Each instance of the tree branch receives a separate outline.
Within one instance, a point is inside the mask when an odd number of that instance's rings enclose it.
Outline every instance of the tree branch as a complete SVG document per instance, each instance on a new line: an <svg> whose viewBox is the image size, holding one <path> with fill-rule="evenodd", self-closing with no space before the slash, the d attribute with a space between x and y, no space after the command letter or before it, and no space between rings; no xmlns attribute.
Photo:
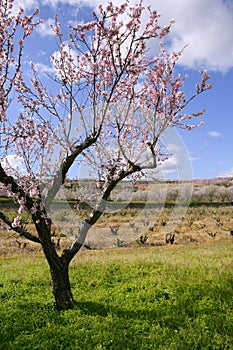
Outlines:
<svg viewBox="0 0 233 350"><path fill-rule="evenodd" d="M114 180L110 180L109 184L105 189L100 199L90 214L81 224L78 230L78 234L75 240L71 246L64 250L61 259L63 262L68 264L82 247L86 238L86 236L90 228L97 222L100 217L104 212L106 207L106 203L112 191L116 186L119 182L136 172L140 171L142 169L137 165L130 165L130 167L127 171L122 169L118 177Z"/></svg>
<svg viewBox="0 0 233 350"><path fill-rule="evenodd" d="M35 204L32 198L26 194L24 190L18 186L17 182L15 180L12 176L7 175L0 162L0 175L1 183L5 184L7 187L7 185L11 185L11 192L17 195L19 199L20 198L23 198L25 201L25 206L29 213L30 213L33 208ZM50 229L51 222L48 218L46 221L45 217L47 217L45 208L42 210L39 206L40 203L37 203L39 209L37 209L35 213L32 214L32 218L34 223L37 229L37 225L36 222L39 221L43 221L43 222L47 221L48 227ZM39 233L38 229L37 232Z"/></svg>
<svg viewBox="0 0 233 350"><path fill-rule="evenodd" d="M77 146L73 152L65 158L55 176L52 184L50 188L46 197L45 203L46 207L49 207L52 201L56 195L60 188L62 184L64 184L65 179L68 172L75 160L84 150L88 148L93 144L95 143L99 135L100 130L95 134L93 134L86 138L81 144Z"/></svg>
<svg viewBox="0 0 233 350"><path fill-rule="evenodd" d="M18 195L20 197L24 198L26 202L25 204L26 208L30 211L32 209L33 205L33 200L28 196L26 194L23 190L23 189L19 187L17 183L13 177L8 175L7 175L0 162L0 178L2 183L7 186L10 185L11 185L11 192Z"/></svg>
<svg viewBox="0 0 233 350"><path fill-rule="evenodd" d="M5 223L13 230L19 234L19 235L24 237L30 240L31 241L38 243L41 243L39 238L38 237L33 235L25 229L22 227L13 227L12 224L13 223L4 213L0 212L0 219Z"/></svg>

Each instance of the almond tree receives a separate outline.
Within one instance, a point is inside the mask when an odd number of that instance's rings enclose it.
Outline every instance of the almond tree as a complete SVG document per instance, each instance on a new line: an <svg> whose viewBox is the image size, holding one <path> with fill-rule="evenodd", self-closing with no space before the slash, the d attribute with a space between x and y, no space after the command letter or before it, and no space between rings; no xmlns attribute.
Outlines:
<svg viewBox="0 0 233 350"><path fill-rule="evenodd" d="M1 148L0 181L18 206L18 214L13 220L0 211L1 220L21 236L41 245L50 268L53 293L58 309L72 308L74 302L70 286L68 270L71 261L83 245L89 228L95 224L104 211L111 192L121 180L134 176L138 176L148 169L155 169L158 163L170 156L165 154L160 140L167 128L174 127L190 130L202 123L189 124L189 120L202 115L204 111L187 115L184 110L191 100L211 86L206 83L209 78L205 70L193 95L187 98L183 89L185 79L175 72L177 62L182 52L167 52L161 42L158 55L151 58L149 44L157 38L159 42L168 34L173 21L167 26L161 28L158 23L160 15L149 7L144 9L142 2L130 7L127 1L119 7L109 3L105 9L100 5L91 22L70 27L68 39L61 31L58 18L51 29L56 34L59 48L51 58L53 72L50 77L51 81L47 86L37 71L35 66L32 62L30 84L25 77L22 63L24 40L29 39L34 27L40 24L36 19L38 11L31 16L25 16L22 9L16 16L11 13L14 0L6 0L0 3L0 26L1 64L0 68ZM72 244L58 255L51 238L51 224L50 207L53 200L66 179L69 171L77 161L87 163L94 168L97 179L98 195L95 206L89 216L79 226ZM17 170L12 168L8 158L12 153L24 161L24 174L19 174ZM27 211L34 224L37 234L28 231L23 223L21 215ZM13 115L10 105L12 96L17 96L17 100L21 107L21 112ZM143 13L147 13L148 20L144 27L141 23Z"/></svg>

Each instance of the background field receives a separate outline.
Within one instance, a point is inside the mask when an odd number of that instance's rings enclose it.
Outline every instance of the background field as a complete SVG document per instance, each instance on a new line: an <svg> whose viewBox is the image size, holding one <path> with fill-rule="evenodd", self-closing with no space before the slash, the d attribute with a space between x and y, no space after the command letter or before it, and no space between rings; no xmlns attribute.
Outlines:
<svg viewBox="0 0 233 350"><path fill-rule="evenodd" d="M192 206L185 208L182 206L168 206L164 207L156 206L130 208L126 208L122 210L105 213L96 224L89 232L86 241L86 246L82 249L96 249L111 248L119 246L140 246L143 239L144 245L149 245L162 246L166 244L166 235L175 234L174 244L188 244L193 243L200 244L204 242L208 242L224 240L231 237L233 241L233 208L231 204L218 203L216 204L211 204ZM74 209L65 207L65 208L57 206L53 211L53 238L56 245L59 241L60 251L69 245L77 232L79 222L88 214L89 210L83 210L77 214ZM0 255L7 255L24 251L29 254L42 251L40 245L28 241L18 236L11 230L9 231L3 224L0 228ZM30 232L34 232L35 230L30 220L25 218L25 225ZM4 209L9 216L15 217L16 211L10 206ZM117 232L113 232L112 229L117 228Z"/></svg>
<svg viewBox="0 0 233 350"><path fill-rule="evenodd" d="M233 241L229 239L224 242L205 243L198 245L192 243L188 246L140 247L81 252L71 266L71 281L76 303L74 310L60 312L55 309L50 290L48 269L44 260L40 254L33 257L23 254L1 258L1 278L0 291L1 305L0 349L7 349L151 349L233 349L233 297L232 255Z"/></svg>

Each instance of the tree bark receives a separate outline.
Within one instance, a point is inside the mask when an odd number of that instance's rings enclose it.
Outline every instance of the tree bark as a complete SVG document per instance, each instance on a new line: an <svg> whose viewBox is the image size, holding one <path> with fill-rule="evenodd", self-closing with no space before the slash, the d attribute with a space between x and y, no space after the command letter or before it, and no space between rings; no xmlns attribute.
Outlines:
<svg viewBox="0 0 233 350"><path fill-rule="evenodd" d="M67 261L61 257L59 257L57 253L54 245L51 239L51 228L50 221L48 224L42 216L40 219L37 223L35 220L35 224L40 240L46 259L50 268L51 278L52 292L54 296L57 308L60 310L71 309L74 305L74 300L72 295L70 283L69 278L69 265L70 261Z"/></svg>
<svg viewBox="0 0 233 350"><path fill-rule="evenodd" d="M73 296L71 290L69 278L69 272L68 265L61 264L61 266L59 267L55 265L56 266L50 266L51 277L52 287L52 291L55 299L56 305L56 307L60 310L64 310L73 308L74 304L74 301Z"/></svg>

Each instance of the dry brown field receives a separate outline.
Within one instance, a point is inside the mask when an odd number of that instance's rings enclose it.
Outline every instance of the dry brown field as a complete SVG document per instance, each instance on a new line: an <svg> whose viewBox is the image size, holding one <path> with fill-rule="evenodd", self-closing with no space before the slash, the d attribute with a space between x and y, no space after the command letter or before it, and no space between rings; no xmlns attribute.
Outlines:
<svg viewBox="0 0 233 350"><path fill-rule="evenodd" d="M141 209L133 208L127 208L117 211L104 213L96 225L90 229L83 248L81 249L102 249L115 247L156 246L163 246L173 244L201 244L206 242L224 240L233 240L233 205L221 203L216 205L211 204L207 205L191 206L185 209L181 206L160 208L161 207L150 207ZM78 230L78 226L84 217L88 214L87 210L82 210L80 213L72 209L62 208L57 208L53 213L53 239L57 249L61 251L71 243ZM40 245L29 241L19 236L11 230L1 224L0 229L0 255L3 256L10 254L33 254L42 252ZM35 233L35 230L30 220L25 220L25 225L28 231ZM8 215L14 215L14 211L11 207L6 209Z"/></svg>

